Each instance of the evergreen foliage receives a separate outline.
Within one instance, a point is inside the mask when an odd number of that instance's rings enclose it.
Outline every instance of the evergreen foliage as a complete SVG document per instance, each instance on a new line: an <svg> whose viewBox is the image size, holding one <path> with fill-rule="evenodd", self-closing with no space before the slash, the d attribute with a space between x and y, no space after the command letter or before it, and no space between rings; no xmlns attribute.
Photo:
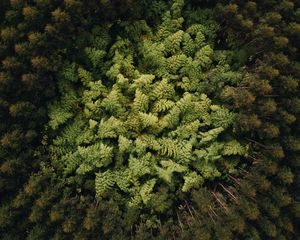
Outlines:
<svg viewBox="0 0 300 240"><path fill-rule="evenodd" d="M66 0L62 1L48 0L23 1L19 0L2 0L0 7L0 239L299 239L299 226L299 166L299 108L299 35L300 2L294 0L231 1L161 0Z"/></svg>

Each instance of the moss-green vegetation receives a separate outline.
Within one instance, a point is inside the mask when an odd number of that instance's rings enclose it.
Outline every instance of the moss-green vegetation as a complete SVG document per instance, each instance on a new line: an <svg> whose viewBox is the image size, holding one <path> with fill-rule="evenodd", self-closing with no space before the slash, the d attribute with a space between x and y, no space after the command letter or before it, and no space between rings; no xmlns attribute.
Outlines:
<svg viewBox="0 0 300 240"><path fill-rule="evenodd" d="M299 138L299 78L300 4L297 0L273 1L213 1L175 0L171 1L129 0L104 1L66 0L62 1L46 0L23 1L19 0L5 0L0 2L0 239L274 239L298 239L299 233Z"/></svg>

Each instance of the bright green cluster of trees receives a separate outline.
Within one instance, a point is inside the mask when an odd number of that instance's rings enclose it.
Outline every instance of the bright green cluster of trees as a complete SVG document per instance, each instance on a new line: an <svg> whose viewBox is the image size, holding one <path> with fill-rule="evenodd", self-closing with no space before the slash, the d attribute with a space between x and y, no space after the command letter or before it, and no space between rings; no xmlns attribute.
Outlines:
<svg viewBox="0 0 300 240"><path fill-rule="evenodd" d="M299 238L300 210L299 172L300 130L299 114L300 110L299 86L300 66L300 3L295 0L230 1L160 0L112 0L63 0L5 0L0 3L0 239L7 239L229 239L295 239Z"/></svg>

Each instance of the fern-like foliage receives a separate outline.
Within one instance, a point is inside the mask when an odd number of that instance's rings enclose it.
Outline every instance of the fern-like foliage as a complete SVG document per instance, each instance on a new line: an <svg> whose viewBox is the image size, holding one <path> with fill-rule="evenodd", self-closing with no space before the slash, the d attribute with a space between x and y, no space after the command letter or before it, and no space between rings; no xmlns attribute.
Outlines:
<svg viewBox="0 0 300 240"><path fill-rule="evenodd" d="M235 113L213 101L213 90L217 91L219 82L226 81L235 85L241 74L233 72L228 66L225 53L215 52L210 41L213 37L215 25L206 26L204 19L190 23L195 16L191 16L189 21L183 24L184 20L181 16L182 0L175 0L171 10L164 14L163 21L156 31L152 32L144 21L138 21L129 26L124 24L124 35L134 33L144 35L125 38L118 37L110 49L106 49L108 45L96 36L97 42L84 51L90 61L87 67L72 65L63 70L60 89L62 96L60 100L50 105L50 121L48 125L54 129L62 127L50 147L53 161L66 176L77 175L81 177L89 177L95 173L95 189L97 198L112 196L118 192L124 192L124 202L130 206L139 207L156 203L153 197L160 188L186 192L198 187L206 180L212 180L235 169L240 157L247 155L247 147L236 140L232 131L232 124L235 120ZM208 81L212 88L207 88ZM229 167L224 168L220 162Z"/></svg>
<svg viewBox="0 0 300 240"><path fill-rule="evenodd" d="M95 184L96 196L98 197L102 197L104 193L113 187L116 182L115 177L115 173L111 171L107 170L109 171L104 172L100 174L97 173L96 175Z"/></svg>

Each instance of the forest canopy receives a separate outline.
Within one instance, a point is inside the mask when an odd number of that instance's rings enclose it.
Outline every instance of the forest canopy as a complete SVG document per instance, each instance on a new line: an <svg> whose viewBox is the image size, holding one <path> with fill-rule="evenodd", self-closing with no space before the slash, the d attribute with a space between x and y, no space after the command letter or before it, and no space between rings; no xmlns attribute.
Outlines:
<svg viewBox="0 0 300 240"><path fill-rule="evenodd" d="M117 0L113 1L55 0L5 0L0 2L0 199L0 239L7 239L218 239L295 239L299 237L300 200L299 191L300 112L299 81L300 4L295 0L230 1L158 0Z"/></svg>

